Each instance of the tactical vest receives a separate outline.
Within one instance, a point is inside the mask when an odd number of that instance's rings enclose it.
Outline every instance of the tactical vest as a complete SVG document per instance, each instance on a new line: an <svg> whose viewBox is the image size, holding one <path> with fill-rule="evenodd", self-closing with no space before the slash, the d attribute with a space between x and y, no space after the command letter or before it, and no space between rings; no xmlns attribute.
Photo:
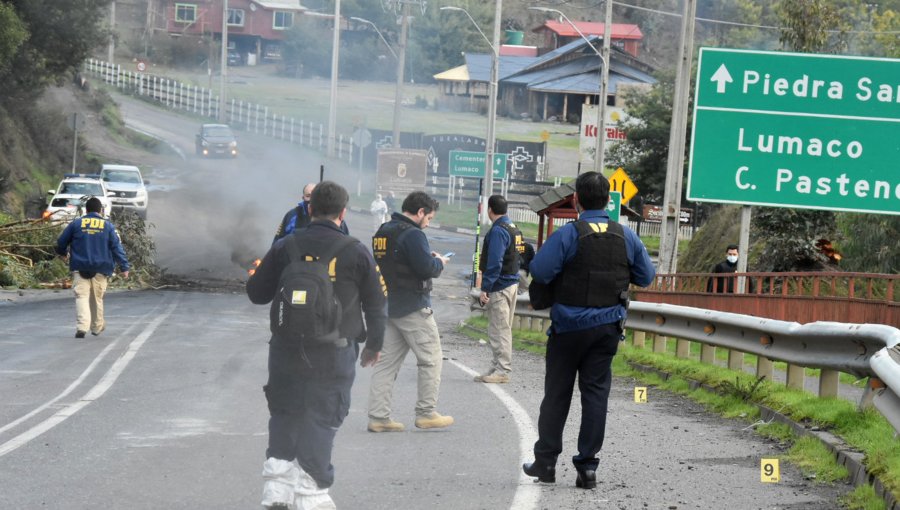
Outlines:
<svg viewBox="0 0 900 510"><path fill-rule="evenodd" d="M505 229L509 235L510 241L504 254L501 270L501 275L517 275L520 268L520 257L525 253L525 245L521 231L512 222L499 224L499 227ZM483 272L486 269L487 257L490 241L486 236L479 262L479 270Z"/></svg>
<svg viewBox="0 0 900 510"><path fill-rule="evenodd" d="M405 290L420 293L429 293L432 289L432 278L423 279L412 272L406 260L401 260L400 249L401 243L404 237L418 227L405 221L390 221L381 225L372 240L373 256L379 267L389 292L393 290Z"/></svg>
<svg viewBox="0 0 900 510"><path fill-rule="evenodd" d="M630 266L627 255L623 227L616 222L596 223L580 220L574 223L578 236L578 245L575 257L566 264L554 282L554 298L556 303L575 306L590 307L607 307L626 303L625 299L630 282Z"/></svg>

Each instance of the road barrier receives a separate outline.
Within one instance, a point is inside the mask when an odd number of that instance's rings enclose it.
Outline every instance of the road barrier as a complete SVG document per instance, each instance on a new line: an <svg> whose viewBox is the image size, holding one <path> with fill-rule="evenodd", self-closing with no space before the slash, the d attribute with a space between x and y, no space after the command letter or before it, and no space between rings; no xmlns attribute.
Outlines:
<svg viewBox="0 0 900 510"><path fill-rule="evenodd" d="M787 362L787 387L803 389L806 367L822 369L819 378L819 395L823 397L837 396L840 372L871 378L860 403L861 408L873 404L900 434L900 329L885 325L818 322L804 324L676 305L631 301L625 327L634 332L633 339L636 346L643 347L648 333L652 334L653 352L664 352L669 338L676 338L676 357L688 358L690 350L690 341L701 342L700 362L714 363L716 347L728 349L728 369L742 370L744 353L757 355L756 375L773 381L773 361ZM550 327L549 310L531 310L527 294L518 295L513 327L541 331ZM473 289L470 294L473 310L484 312L478 303L479 290Z"/></svg>

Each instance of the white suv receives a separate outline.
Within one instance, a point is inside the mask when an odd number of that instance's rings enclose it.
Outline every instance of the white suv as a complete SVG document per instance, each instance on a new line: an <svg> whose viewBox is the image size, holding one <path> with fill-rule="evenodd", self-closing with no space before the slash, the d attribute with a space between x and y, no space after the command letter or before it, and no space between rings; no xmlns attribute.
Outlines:
<svg viewBox="0 0 900 510"><path fill-rule="evenodd" d="M48 190L48 194L52 195L49 205L43 214L43 218L49 218L54 221L70 221L81 215L85 214L84 207L86 200L91 197L97 197L103 205L103 216L108 217L112 206L109 196L112 194L97 174L65 174L57 190Z"/></svg>
<svg viewBox="0 0 900 510"><path fill-rule="evenodd" d="M110 192L111 201L114 208L120 208L132 210L142 218L146 220L148 204L148 194L145 186L148 182L143 180L141 173L138 167L130 165L102 164L100 176L106 187Z"/></svg>

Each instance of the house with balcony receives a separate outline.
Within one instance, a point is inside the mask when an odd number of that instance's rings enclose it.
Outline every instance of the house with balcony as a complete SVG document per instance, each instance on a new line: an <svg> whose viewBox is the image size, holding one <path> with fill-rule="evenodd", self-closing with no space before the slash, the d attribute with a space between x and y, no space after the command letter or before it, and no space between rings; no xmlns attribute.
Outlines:
<svg viewBox="0 0 900 510"><path fill-rule="evenodd" d="M173 36L211 36L218 40L222 38L223 16L227 15L227 24L229 49L237 53L243 63L252 63L264 60L279 60L281 55L281 42L284 38L285 31L293 26L297 17L306 14L307 8L301 5L299 0L228 0L227 13L223 13L223 0L169 0L166 6L166 31Z"/></svg>

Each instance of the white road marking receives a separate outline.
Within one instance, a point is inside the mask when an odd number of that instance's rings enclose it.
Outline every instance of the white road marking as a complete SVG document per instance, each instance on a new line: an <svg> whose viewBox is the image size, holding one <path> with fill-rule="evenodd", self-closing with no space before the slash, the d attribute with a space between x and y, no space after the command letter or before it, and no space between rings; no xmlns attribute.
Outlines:
<svg viewBox="0 0 900 510"><path fill-rule="evenodd" d="M527 412L519 405L517 401L506 392L497 384L484 384L483 386L490 391L501 401L511 414L516 424L519 435L520 463L533 462L533 446L537 439L537 433ZM510 506L510 510L533 510L537 508L540 500L541 485L520 471L519 482L513 501ZM454 360L447 360L472 378L479 373Z"/></svg>
<svg viewBox="0 0 900 510"><path fill-rule="evenodd" d="M127 349L119 359L113 364L96 385L92 388L79 400L62 408L56 413L45 420L8 441L0 445L0 457L4 456L43 434L72 416L108 391L130 362L144 343L164 320L176 309L179 299L176 299L163 314L156 317L129 345ZM101 352L84 373L61 394L28 415L4 427L0 432L54 403L74 389L112 348L118 341L118 339Z"/></svg>

